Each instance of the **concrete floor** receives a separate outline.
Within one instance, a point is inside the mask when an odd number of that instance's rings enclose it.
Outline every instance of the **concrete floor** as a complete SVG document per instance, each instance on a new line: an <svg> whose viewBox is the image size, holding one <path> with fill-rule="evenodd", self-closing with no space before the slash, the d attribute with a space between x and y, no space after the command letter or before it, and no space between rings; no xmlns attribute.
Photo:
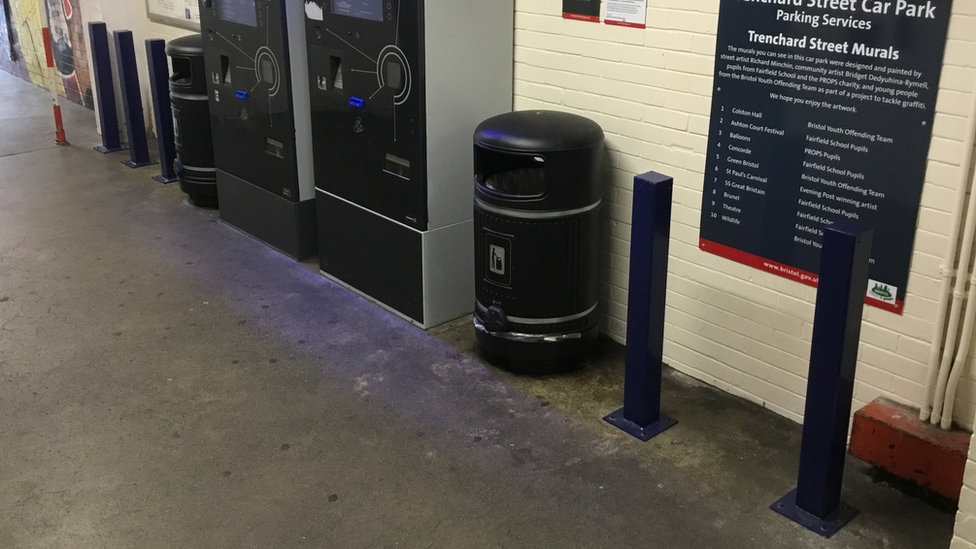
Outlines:
<svg viewBox="0 0 976 549"><path fill-rule="evenodd" d="M218 221L219 212L192 207L177 186L153 182L158 166L132 170L121 165L127 153L97 154L92 111L64 105L70 147L55 147L47 92L0 72L0 548L591 548L944 548L949 546L954 516L870 479L863 464L849 459L844 497L863 513L828 541L769 511L768 506L795 485L800 426L758 407L670 372L665 379L665 408L680 424L647 444L622 434L599 419L621 404L622 348L605 340L579 372L540 379L509 375L485 362L476 351L468 318L425 333L317 275L315 263L295 263Z"/></svg>

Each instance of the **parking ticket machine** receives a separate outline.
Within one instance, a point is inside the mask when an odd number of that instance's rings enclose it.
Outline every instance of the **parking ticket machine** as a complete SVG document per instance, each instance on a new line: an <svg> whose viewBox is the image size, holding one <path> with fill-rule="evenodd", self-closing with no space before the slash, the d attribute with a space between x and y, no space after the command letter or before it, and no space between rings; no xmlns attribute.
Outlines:
<svg viewBox="0 0 976 549"><path fill-rule="evenodd" d="M325 275L381 304L422 327L430 327L472 311L474 301L473 240L473 132L478 123L491 116L512 110L513 0L309 0L305 3L309 79L320 248L320 268Z"/></svg>
<svg viewBox="0 0 976 549"><path fill-rule="evenodd" d="M313 175L303 14L303 3L291 0L200 0L200 12L213 138L217 188L221 219L297 260L317 254Z"/></svg>

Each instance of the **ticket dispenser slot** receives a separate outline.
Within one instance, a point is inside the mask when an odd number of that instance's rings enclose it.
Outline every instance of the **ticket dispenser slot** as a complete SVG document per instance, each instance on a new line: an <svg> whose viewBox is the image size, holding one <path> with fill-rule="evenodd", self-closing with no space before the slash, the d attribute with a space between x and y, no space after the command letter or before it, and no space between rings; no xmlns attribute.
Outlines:
<svg viewBox="0 0 976 549"><path fill-rule="evenodd" d="M383 171L408 181L410 180L410 161L388 153L384 155Z"/></svg>

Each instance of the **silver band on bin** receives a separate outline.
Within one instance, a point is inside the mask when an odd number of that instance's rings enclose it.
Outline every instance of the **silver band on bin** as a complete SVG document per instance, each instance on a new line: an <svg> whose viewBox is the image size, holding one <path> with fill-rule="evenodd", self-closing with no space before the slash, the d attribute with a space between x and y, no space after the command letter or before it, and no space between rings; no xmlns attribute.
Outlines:
<svg viewBox="0 0 976 549"><path fill-rule="evenodd" d="M510 316L506 315L507 320L518 324L537 325L557 324L577 320L585 317L593 312L597 308L598 303L583 312L568 316L552 318L533 318ZM487 313L488 308L479 302L475 302L477 307L482 313Z"/></svg>
<svg viewBox="0 0 976 549"><path fill-rule="evenodd" d="M559 334L529 334L514 332L491 332L478 317L474 316L474 325L477 330L501 339L531 343L541 342L550 343L554 343L567 340L582 339L582 334L578 332L574 332Z"/></svg>
<svg viewBox="0 0 976 549"><path fill-rule="evenodd" d="M176 92L170 91L170 97L173 98L191 101L208 101L209 99L208 95L192 94L187 94Z"/></svg>
<svg viewBox="0 0 976 549"><path fill-rule="evenodd" d="M597 208L601 205L602 199L585 207L567 210L559 210L537 211L512 209L493 205L487 203L476 196L475 201L476 206L484 211L498 215L514 218L529 219L550 219L567 217L588 212Z"/></svg>

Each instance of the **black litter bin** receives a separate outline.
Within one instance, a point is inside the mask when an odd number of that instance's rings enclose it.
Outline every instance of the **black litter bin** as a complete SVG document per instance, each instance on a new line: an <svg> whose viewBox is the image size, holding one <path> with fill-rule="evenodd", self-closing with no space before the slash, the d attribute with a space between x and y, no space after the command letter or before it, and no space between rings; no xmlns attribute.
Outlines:
<svg viewBox="0 0 976 549"><path fill-rule="evenodd" d="M202 36L198 34L171 40L166 47L166 52L172 61L172 72L169 85L174 124L177 157L175 167L182 191L189 195L192 202L198 206L213 207L218 206L215 168L209 110Z"/></svg>
<svg viewBox="0 0 976 549"><path fill-rule="evenodd" d="M604 133L598 124L584 117L553 111L522 111L495 116L479 124L474 136L475 203L474 208L476 295L474 322L477 339L487 352L506 358L511 369L527 373L548 373L569 367L594 343L598 334L598 299L600 220Z"/></svg>

